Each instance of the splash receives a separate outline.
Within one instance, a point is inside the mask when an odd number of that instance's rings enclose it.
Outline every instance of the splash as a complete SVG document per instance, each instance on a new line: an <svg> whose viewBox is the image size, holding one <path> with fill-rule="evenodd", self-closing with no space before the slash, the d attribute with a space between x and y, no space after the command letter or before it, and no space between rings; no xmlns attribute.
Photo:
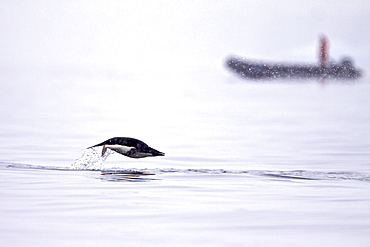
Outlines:
<svg viewBox="0 0 370 247"><path fill-rule="evenodd" d="M81 157L76 160L72 165L71 163L71 169L82 170L102 170L105 161L108 157L111 154L115 152L113 151L108 149L102 157L101 152L101 150L99 153L99 148L97 147L93 147L95 148L88 148L84 150Z"/></svg>

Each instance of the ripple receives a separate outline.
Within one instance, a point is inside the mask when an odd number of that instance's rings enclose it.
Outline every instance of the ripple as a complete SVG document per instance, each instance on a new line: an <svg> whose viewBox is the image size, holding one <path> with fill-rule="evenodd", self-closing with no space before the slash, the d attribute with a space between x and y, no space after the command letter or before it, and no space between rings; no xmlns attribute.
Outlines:
<svg viewBox="0 0 370 247"><path fill-rule="evenodd" d="M337 171L327 172L303 170L280 171L268 170L235 170L217 169L195 168L184 169L172 168L159 168L147 169L149 168L141 169L131 168L127 169L119 168L101 169L101 163L97 162L90 163L88 159L84 159L88 156L83 156L74 163L71 168L51 166L42 166L26 164L16 163L0 162L0 167L18 169L38 169L45 170L68 171L90 171L101 172L101 179L111 181L129 180L134 181L147 180L157 180L154 178L149 178L149 176L174 173L179 174L241 174L285 180L353 180L357 181L370 182L370 174L364 173L345 171L347 172ZM106 159L109 154L101 159L101 160Z"/></svg>

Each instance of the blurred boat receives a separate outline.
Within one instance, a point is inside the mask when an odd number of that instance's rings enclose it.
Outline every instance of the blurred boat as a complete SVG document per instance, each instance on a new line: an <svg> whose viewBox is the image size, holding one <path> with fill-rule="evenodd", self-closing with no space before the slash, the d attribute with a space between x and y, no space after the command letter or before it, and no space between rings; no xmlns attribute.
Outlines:
<svg viewBox="0 0 370 247"><path fill-rule="evenodd" d="M243 58L231 57L226 62L228 68L242 77L248 79L283 79L287 78L304 79L316 78L321 79L356 79L361 77L362 73L359 69L355 68L351 58L346 57L338 64L328 62L328 40L323 35L320 40L319 59L319 65L291 65L276 63L276 64L261 62L257 62L249 60Z"/></svg>

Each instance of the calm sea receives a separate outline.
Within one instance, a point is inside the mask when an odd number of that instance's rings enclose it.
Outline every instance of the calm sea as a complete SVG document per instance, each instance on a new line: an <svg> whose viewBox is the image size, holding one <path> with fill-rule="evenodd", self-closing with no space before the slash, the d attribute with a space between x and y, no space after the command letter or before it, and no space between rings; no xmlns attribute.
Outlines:
<svg viewBox="0 0 370 247"><path fill-rule="evenodd" d="M0 246L257 246L337 246L370 246L370 83L367 77L355 82L282 81L256 82L242 80L220 69L201 68L170 74L128 74L91 68L3 68L0 74L0 117L0 186ZM116 153L110 155L104 162L87 170L70 168L72 164L87 152L86 148L115 136L125 136L138 138L154 148L166 153L165 157L131 159Z"/></svg>

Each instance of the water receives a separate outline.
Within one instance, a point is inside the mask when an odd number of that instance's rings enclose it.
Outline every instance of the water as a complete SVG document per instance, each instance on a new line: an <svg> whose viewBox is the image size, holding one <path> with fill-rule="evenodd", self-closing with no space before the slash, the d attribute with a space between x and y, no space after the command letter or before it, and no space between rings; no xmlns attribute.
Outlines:
<svg viewBox="0 0 370 247"><path fill-rule="evenodd" d="M96 171L82 171L10 168L2 168L2 198L6 199L2 205L3 212L1 238L8 246L51 245L72 245L113 246L123 244L127 245L158 246L241 246L250 245L267 246L272 245L283 246L304 245L324 246L329 243L338 246L366 246L368 242L368 189L369 177L365 180L336 178L304 179L269 177L262 174L210 172L206 170L200 171L156 171L156 175L131 175L130 179L119 173L107 173Z"/></svg>
<svg viewBox="0 0 370 247"><path fill-rule="evenodd" d="M368 111L370 86L367 78L354 84L333 82L322 85L317 81L257 83L241 81L228 74L207 69L202 72L193 71L187 76L175 78L158 76L154 78L101 78L94 80L88 77L59 77L54 75L8 74L2 76L3 89L1 97L2 109L1 137L3 145L0 154L1 198L0 241L2 246L118 246L278 246L368 246L370 229L370 168L370 115ZM133 159L111 152L100 158L99 150L85 148L115 136L127 136L139 138L151 146L166 153L165 157Z"/></svg>
<svg viewBox="0 0 370 247"><path fill-rule="evenodd" d="M362 1L353 2L289 1L224 1L181 2L177 1L98 2L34 1L29 4L25 2L5 1L0 2L0 107L0 246L263 246L307 246L366 247L370 245L370 99L368 14L370 5ZM321 32L330 39L330 58L338 61L341 55L351 55L366 76L357 81L273 81L267 82L245 81L225 70L225 59L231 54L261 61L315 63L317 55L317 40ZM136 138L165 153L164 157L132 159L110 151L101 158L99 149L85 149L116 136Z"/></svg>

